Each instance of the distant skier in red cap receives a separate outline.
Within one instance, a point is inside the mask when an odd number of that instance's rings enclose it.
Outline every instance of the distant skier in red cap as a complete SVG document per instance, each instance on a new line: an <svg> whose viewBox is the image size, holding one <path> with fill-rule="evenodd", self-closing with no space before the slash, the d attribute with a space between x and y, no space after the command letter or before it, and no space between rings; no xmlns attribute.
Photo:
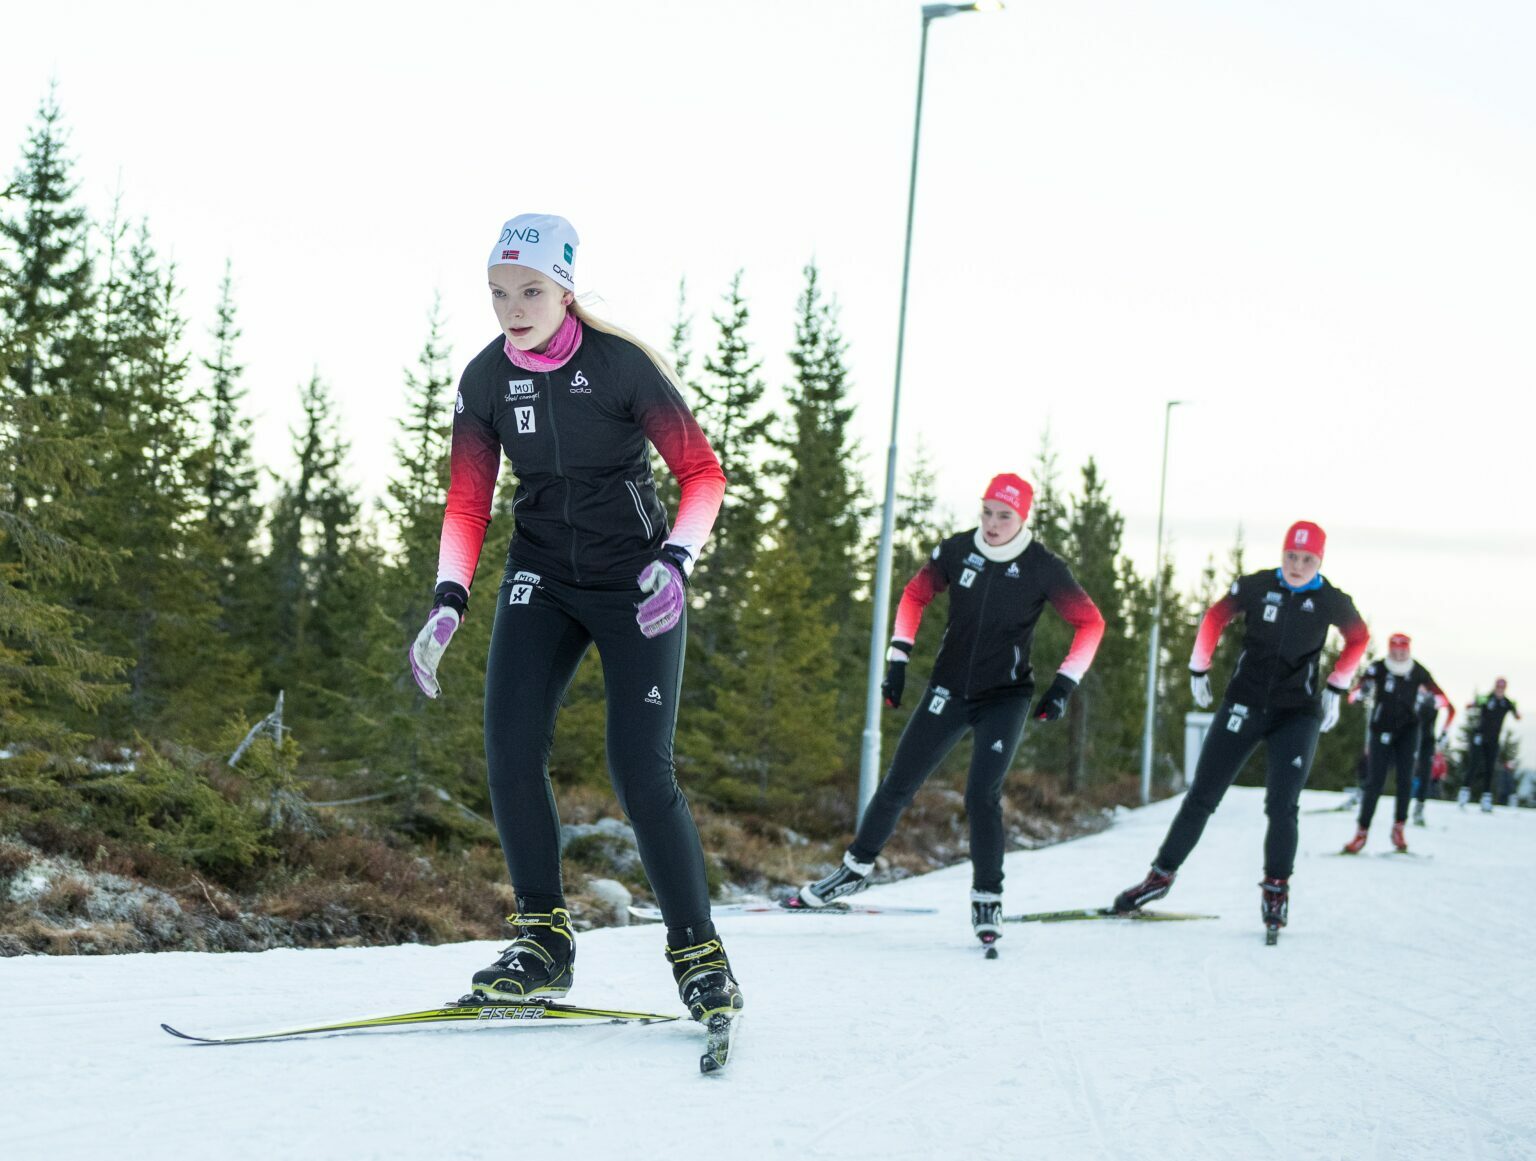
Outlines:
<svg viewBox="0 0 1536 1161"><path fill-rule="evenodd" d="M891 765L867 809L841 865L827 877L801 887L798 900L807 907L823 907L864 887L875 861L919 787L968 731L975 735L966 795L973 868L972 915L976 935L989 945L999 937L1004 844L1000 799L1003 783L1023 734L1034 682L1029 653L1036 624L1048 601L1075 630L1072 646L1032 714L1037 721L1057 720L1090 664L1104 631L1104 619L1064 562L1033 537L1026 524L1034 492L1029 482L1006 472L991 479L982 498L980 526L948 536L906 586L896 616L883 690L887 707L901 706L907 668L924 609L939 592L949 592L948 620L929 679L901 737Z"/></svg>
<svg viewBox="0 0 1536 1161"><path fill-rule="evenodd" d="M1374 702L1371 714L1368 771L1359 811L1357 833L1344 847L1344 853L1357 853L1364 847L1379 795L1384 787L1389 766L1395 767L1396 795L1392 842L1397 851L1408 851L1404 830L1407 821L1420 740L1420 698L1427 694L1438 705L1449 707L1450 701L1426 668L1412 657L1410 637L1400 632L1390 636L1388 656L1371 664L1360 674L1360 686Z"/></svg>
<svg viewBox="0 0 1536 1161"><path fill-rule="evenodd" d="M1268 761L1265 808L1268 819L1260 912L1272 943L1288 919L1288 886L1298 841L1298 800L1310 770L1320 732L1337 725L1341 703L1370 638L1350 596L1329 583L1319 572L1327 537L1317 524L1301 520L1290 527L1283 542L1281 568L1241 576L1202 619L1190 662L1192 694L1202 709L1213 702L1208 670L1222 631L1237 615L1245 619L1243 650L1201 751L1193 782L1146 879L1116 896L1113 910L1127 914L1167 894L1178 870L1200 839L1207 821L1255 747L1264 742ZM1320 670L1320 656L1331 625L1341 629L1346 643L1325 685Z"/></svg>

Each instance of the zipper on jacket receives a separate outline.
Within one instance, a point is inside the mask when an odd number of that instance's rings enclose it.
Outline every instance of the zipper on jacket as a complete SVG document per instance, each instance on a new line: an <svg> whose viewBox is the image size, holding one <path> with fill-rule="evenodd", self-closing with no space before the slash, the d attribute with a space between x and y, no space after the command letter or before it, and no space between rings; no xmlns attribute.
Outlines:
<svg viewBox="0 0 1536 1161"><path fill-rule="evenodd" d="M654 528L643 508L641 496L638 489L634 483L626 479L624 483L630 494L645 531L648 541L654 537Z"/></svg>
<svg viewBox="0 0 1536 1161"><path fill-rule="evenodd" d="M973 679L976 653L980 643L985 624L985 611L990 591L990 575L983 570L978 570L978 579L984 579L981 604L977 617L977 628L973 638L973 642L965 680L965 697L973 697Z"/></svg>
<svg viewBox="0 0 1536 1161"><path fill-rule="evenodd" d="M581 579L577 562L577 550L576 533L571 520L570 491L570 482L563 470L558 429L554 413L554 397L547 372L541 372L546 396L548 422L554 448L555 473L561 480L564 488L563 515L570 537L570 556L573 580L579 583Z"/></svg>

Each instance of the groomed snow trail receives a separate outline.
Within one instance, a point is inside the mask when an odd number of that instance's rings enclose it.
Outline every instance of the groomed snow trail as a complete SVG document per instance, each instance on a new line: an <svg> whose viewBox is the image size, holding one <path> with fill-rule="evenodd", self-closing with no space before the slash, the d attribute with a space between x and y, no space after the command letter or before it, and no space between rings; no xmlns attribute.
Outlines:
<svg viewBox="0 0 1536 1161"><path fill-rule="evenodd" d="M1288 927L1276 948L1264 948L1258 910L1263 817L1260 791L1232 790L1164 906L1221 915L1210 923L1009 925L998 961L986 961L968 931L968 866L872 891L887 903L938 907L925 917L744 916L719 921L750 1005L738 1053L724 1076L699 1077L700 1029L685 1023L650 1026L442 1028L224 1047L177 1042L158 1029L162 1020L192 1034L227 1034L432 1006L457 996L500 945L0 960L0 1152L8 1159L506 1158L520 1155L676 1161L701 1149L737 1161L771 1158L1283 1159L1536 1158L1536 933L1522 908L1536 863L1536 811L1467 812L1430 802L1428 828L1408 828L1412 848L1434 858L1384 857L1392 807L1385 799L1362 857L1334 856L1354 829L1350 813L1305 815ZM1103 904L1145 871L1179 800L1121 814L1109 832L1008 859L1007 913ZM581 934L573 1004L677 1011L656 925ZM1303 809L1337 803L1338 795L1308 792Z"/></svg>

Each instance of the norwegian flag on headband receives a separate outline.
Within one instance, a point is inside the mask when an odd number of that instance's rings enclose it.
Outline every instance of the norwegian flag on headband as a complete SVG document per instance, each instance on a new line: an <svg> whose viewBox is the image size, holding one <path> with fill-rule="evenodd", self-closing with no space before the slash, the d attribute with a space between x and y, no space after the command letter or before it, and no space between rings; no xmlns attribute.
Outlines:
<svg viewBox="0 0 1536 1161"><path fill-rule="evenodd" d="M1288 529L1283 546L1283 551L1295 551L1311 553L1321 559L1324 554L1326 535L1320 526L1310 521L1297 521Z"/></svg>

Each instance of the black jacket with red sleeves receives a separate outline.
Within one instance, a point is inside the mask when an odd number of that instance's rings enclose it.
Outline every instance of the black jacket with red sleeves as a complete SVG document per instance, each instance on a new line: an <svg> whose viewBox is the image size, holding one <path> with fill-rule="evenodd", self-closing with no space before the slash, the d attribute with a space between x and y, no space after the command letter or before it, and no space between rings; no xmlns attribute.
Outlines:
<svg viewBox="0 0 1536 1161"><path fill-rule="evenodd" d="M1295 590L1283 583L1279 568L1238 577L1228 592L1206 612L1199 629L1190 663L1191 671L1207 672L1222 630L1238 615L1245 621L1242 651L1224 695L1227 701L1270 710L1317 708L1323 684L1319 671L1321 654L1331 625L1340 628L1346 643L1326 683L1338 692L1345 693L1369 642L1369 633L1350 596L1319 575L1311 585Z"/></svg>
<svg viewBox="0 0 1536 1161"><path fill-rule="evenodd" d="M1377 660L1362 672L1361 683L1371 682L1374 704L1371 719L1372 730L1376 732L1393 732L1411 730L1419 720L1420 690L1430 691L1429 705L1436 706L1433 695L1438 694L1444 699L1444 694L1428 670L1415 660L1407 675L1399 676L1391 673L1385 660Z"/></svg>
<svg viewBox="0 0 1536 1161"><path fill-rule="evenodd" d="M975 528L945 538L933 551L932 557L907 584L897 613L894 640L908 644L915 640L923 609L938 592L949 591L949 617L930 680L956 696L971 698L1000 695L1029 696L1034 688L1030 654L1035 626L1048 601L1076 631L1071 648L1057 670L1076 683L1088 668L1104 631L1104 619L1062 559L1033 539L1013 560L988 561L977 548Z"/></svg>

